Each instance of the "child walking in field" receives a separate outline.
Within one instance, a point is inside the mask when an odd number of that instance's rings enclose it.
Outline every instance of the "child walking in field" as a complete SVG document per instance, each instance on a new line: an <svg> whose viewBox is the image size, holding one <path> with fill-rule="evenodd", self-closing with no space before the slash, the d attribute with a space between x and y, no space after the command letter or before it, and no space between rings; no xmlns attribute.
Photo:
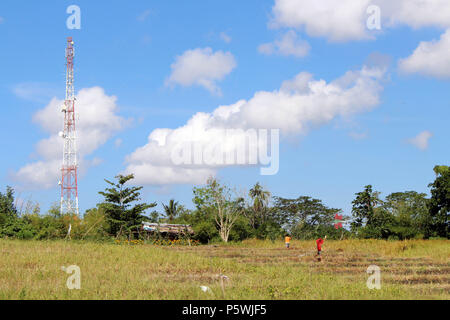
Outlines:
<svg viewBox="0 0 450 320"><path fill-rule="evenodd" d="M316 240L317 248L318 253L317 251L318 262L319 261L321 261L321 254L322 246L327 237L326 235L324 238L325 239L320 238Z"/></svg>
<svg viewBox="0 0 450 320"><path fill-rule="evenodd" d="M290 243L291 237L288 235L286 235L285 240L285 244L287 249L289 249L290 245Z"/></svg>

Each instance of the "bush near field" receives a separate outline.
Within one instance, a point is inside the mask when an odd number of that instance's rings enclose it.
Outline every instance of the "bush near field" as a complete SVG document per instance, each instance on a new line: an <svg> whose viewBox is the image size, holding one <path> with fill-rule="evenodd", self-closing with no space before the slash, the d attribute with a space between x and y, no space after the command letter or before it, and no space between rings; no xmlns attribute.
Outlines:
<svg viewBox="0 0 450 320"><path fill-rule="evenodd" d="M135 177L131 175L125 176L119 175L116 182L105 180L110 186L100 193L104 197L104 201L80 216L73 214L61 214L58 204L53 205L46 214L41 214L39 204L28 201L19 205L12 188L7 187L5 193L0 193L0 238L31 239L39 240L62 239L108 241L112 238L132 240L145 239L149 240L150 236L141 230L142 222L182 224L191 225L195 232L194 236L180 235L184 240L194 240L203 243L238 242L248 239L266 239L274 242L289 234L293 239L302 240L315 239L326 236L330 239L381 239L394 240L417 239L448 239L450 234L449 214L450 210L450 167L437 165L434 169L436 180L429 184L431 197L414 191L394 192L382 199L379 192L370 185L365 186L361 192L356 193L352 205L351 215L344 215L341 209L328 207L321 200L303 196L291 199L274 196L257 182L247 193L236 192L216 179L210 178L205 186L193 188L193 199L194 209L188 209L174 200L163 205L164 213L153 210L148 216L146 210L156 207L156 203L139 203L141 187L128 187L127 183ZM152 235L152 239L160 240L162 235Z"/></svg>

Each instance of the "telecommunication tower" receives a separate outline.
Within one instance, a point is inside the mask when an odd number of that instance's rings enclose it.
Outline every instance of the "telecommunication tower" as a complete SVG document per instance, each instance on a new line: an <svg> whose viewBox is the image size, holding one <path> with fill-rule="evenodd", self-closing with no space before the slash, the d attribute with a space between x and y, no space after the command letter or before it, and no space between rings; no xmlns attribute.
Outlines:
<svg viewBox="0 0 450 320"><path fill-rule="evenodd" d="M63 158L61 170L62 178L60 182L61 188L61 205L60 210L62 214L70 213L79 215L78 204L77 171L78 165L77 161L76 128L76 121L74 85L74 43L71 36L67 38L66 59L66 96L64 104L61 108L61 111L64 115L64 121L63 130L59 134L64 141L63 154Z"/></svg>

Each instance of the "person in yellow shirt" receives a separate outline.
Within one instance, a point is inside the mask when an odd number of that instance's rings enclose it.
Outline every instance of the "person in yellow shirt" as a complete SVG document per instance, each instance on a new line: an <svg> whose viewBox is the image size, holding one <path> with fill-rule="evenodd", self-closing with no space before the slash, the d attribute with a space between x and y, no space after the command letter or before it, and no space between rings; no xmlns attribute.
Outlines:
<svg viewBox="0 0 450 320"><path fill-rule="evenodd" d="M285 238L285 244L287 249L289 249L290 245L290 243L291 237L288 235L286 235Z"/></svg>

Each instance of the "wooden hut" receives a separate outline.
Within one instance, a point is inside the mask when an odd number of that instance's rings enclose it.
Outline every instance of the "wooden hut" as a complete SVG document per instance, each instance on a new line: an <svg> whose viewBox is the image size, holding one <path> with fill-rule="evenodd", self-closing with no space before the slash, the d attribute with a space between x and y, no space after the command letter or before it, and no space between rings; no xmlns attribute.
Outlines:
<svg viewBox="0 0 450 320"><path fill-rule="evenodd" d="M179 238L181 236L187 236L187 235L191 236L195 233L190 225L174 224L160 224L156 223L142 222L142 231L152 234L158 233L171 239L175 238Z"/></svg>

